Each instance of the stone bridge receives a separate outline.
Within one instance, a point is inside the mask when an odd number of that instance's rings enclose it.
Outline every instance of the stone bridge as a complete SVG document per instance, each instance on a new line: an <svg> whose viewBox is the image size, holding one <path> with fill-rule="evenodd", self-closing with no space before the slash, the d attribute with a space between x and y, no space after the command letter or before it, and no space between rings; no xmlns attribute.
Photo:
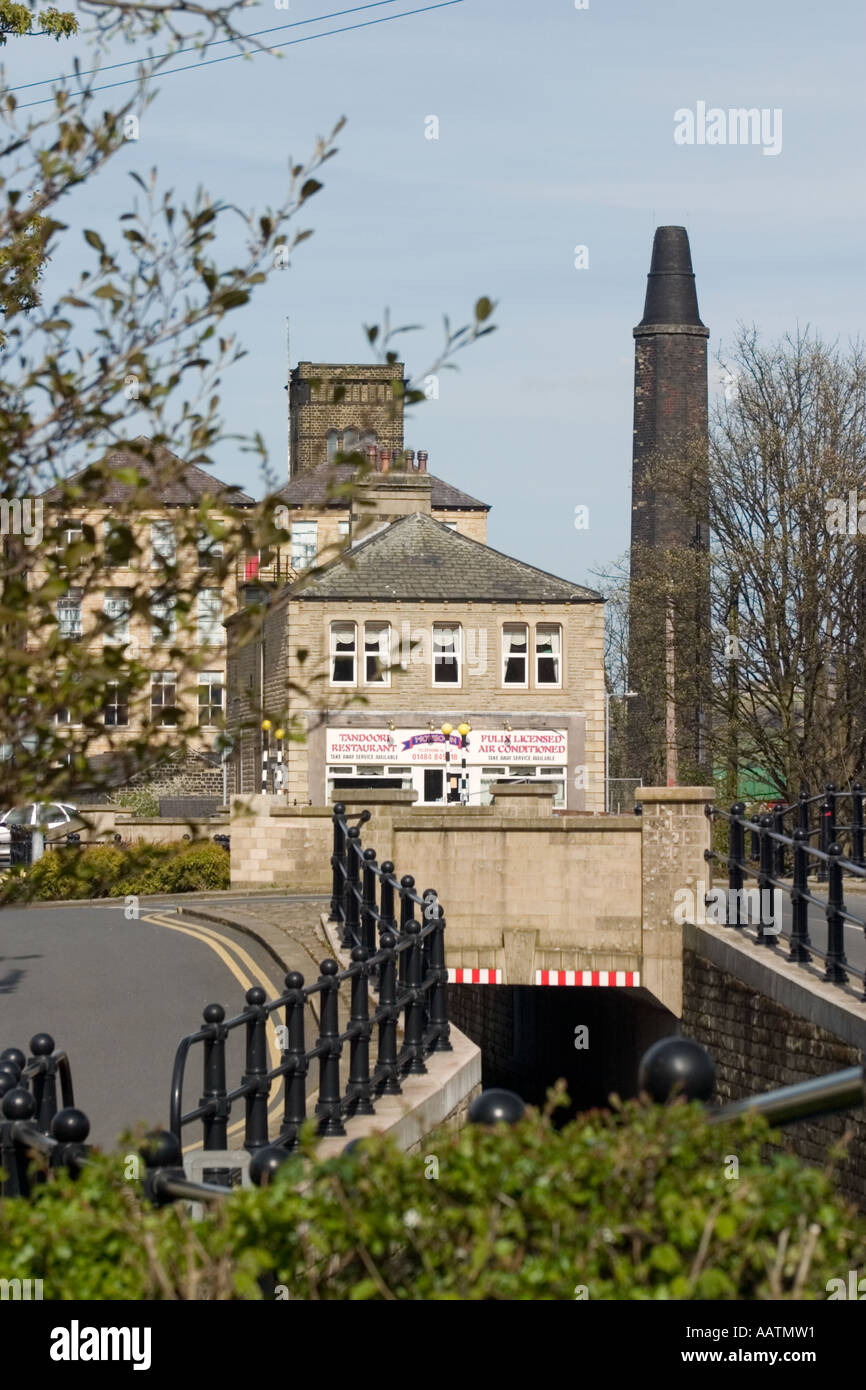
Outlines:
<svg viewBox="0 0 866 1390"><path fill-rule="evenodd" d="M785 950L769 948L726 926L705 925L701 906L713 879L704 853L710 846L711 825L703 808L714 796L712 787L640 788L642 816L609 816L555 813L547 786L501 784L490 807L413 808L414 793L392 790L340 793L349 813L370 809L362 843L415 875L417 888L435 887L446 910L450 1016L482 1050L484 1084L510 1085L530 1101L540 1102L552 1081L564 1076L572 1100L581 1109L606 1103L611 1092L634 1094L639 1055L655 1040L681 1031L705 1044L716 1061L720 1099L734 1099L863 1063L866 1007L855 990L824 984L818 971L788 963ZM288 807L272 796L238 798L231 828L233 887L283 887L290 892L330 892L331 813L328 807ZM862 1113L800 1122L786 1130L784 1142L809 1161L825 1161L830 1144L849 1129L854 1138L839 1169L843 1190L866 1207L866 1124Z"/></svg>

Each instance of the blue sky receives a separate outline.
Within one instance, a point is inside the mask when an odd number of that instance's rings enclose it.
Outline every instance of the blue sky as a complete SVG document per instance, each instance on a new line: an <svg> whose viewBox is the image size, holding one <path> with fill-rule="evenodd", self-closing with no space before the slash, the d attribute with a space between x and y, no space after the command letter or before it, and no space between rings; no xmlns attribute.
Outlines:
<svg viewBox="0 0 866 1390"><path fill-rule="evenodd" d="M372 360L361 328L389 306L394 321L427 325L402 341L410 373L421 372L440 347L442 312L461 324L481 293L498 299L497 331L463 355L460 372L442 375L439 399L418 407L405 432L408 447L429 449L431 471L492 504L488 541L498 548L580 583L626 548L630 531L633 327L640 319L654 228L668 222L687 226L711 354L732 340L738 321L755 322L768 339L807 325L843 343L862 334L864 229L863 72L866 68L866 13L858 0L731 0L715 7L679 0L593 0L581 11L569 0L463 0L458 5L288 47L282 60L261 56L158 79L159 96L143 117L140 140L123 151L107 173L69 199L65 211L71 227L96 226L108 241L112 218L131 203L130 169L158 168L161 182L189 197L197 184L248 209L277 204L285 192L287 159L303 157L343 113L349 121L304 223L316 233L249 307L231 317L249 355L225 376L222 396L229 429L262 431L276 471L285 470L285 319L290 315L293 360ZM678 146L673 140L674 112L697 104L782 109L783 144L775 158L756 146ZM79 46L39 40L6 47L5 78L12 85L66 71ZM289 12L264 3L249 7L248 30L304 20L350 4L292 0ZM260 494L259 477L242 456L227 448L218 458L218 474ZM417 7L418 0L398 0L368 12L291 31L289 38ZM61 289L68 262L51 268L48 289ZM573 268L578 243L589 247L589 269ZM589 507L589 529L573 527L577 505ZM424 139L428 115L439 117L439 140ZM720 389L719 371L711 361L711 392Z"/></svg>

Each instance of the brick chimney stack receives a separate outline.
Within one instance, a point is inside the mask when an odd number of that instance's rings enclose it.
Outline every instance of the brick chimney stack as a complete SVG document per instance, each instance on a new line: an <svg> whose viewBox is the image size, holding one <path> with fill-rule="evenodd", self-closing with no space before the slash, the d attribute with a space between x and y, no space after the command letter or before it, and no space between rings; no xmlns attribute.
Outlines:
<svg viewBox="0 0 866 1390"><path fill-rule="evenodd" d="M628 704L629 776L641 777L646 786L710 781L703 723L707 701L709 590L696 576L694 593L666 602L658 572L667 552L705 552L708 542L708 487L707 328L700 319L688 235L684 227L664 226L655 231L643 318L634 330L635 354L631 553L632 615L629 642L629 685L637 694Z"/></svg>

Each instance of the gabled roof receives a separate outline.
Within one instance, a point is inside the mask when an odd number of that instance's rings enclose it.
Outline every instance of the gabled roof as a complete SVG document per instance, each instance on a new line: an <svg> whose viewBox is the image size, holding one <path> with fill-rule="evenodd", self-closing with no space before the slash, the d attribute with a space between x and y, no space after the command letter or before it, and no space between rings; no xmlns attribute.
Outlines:
<svg viewBox="0 0 866 1390"><path fill-rule="evenodd" d="M423 513L413 513L397 520L372 535L314 577L300 580L289 589L289 597L305 600L393 600L554 603L604 602L602 596L593 590L569 582L506 555L454 531Z"/></svg>
<svg viewBox="0 0 866 1390"><path fill-rule="evenodd" d="M165 446L152 444L145 436L139 436L132 442L143 451L122 445L108 452L100 462L112 470L135 468L141 478L145 480L154 502L167 506L195 506L206 495L232 505L242 507L255 505L254 499L239 489L224 483L196 465L186 463ZM82 498L82 502L105 506L122 505L138 495L140 490L100 470L98 481L98 496ZM62 501L61 488L55 484L41 495L47 503ZM87 493L87 474L94 465L87 465L65 481L82 480ZM153 457L144 456L148 450Z"/></svg>
<svg viewBox="0 0 866 1390"><path fill-rule="evenodd" d="M349 505L345 498L329 496L329 491L352 480L356 472L356 465L345 463L340 464L324 463L312 469L302 471L277 495L278 499L289 506L309 507L322 506L346 509ZM437 510L475 510L487 512L491 507L429 473L431 485L431 506Z"/></svg>

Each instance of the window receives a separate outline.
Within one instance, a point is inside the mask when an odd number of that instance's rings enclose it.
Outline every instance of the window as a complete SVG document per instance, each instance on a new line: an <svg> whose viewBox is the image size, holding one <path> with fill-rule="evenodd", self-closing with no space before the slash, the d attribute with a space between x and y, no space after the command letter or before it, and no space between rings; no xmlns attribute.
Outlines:
<svg viewBox="0 0 866 1390"><path fill-rule="evenodd" d="M176 634L176 615L175 611L176 599L173 594L166 594L163 590L152 591L150 605L151 627L151 643L155 645L173 640Z"/></svg>
<svg viewBox="0 0 866 1390"><path fill-rule="evenodd" d="M294 521L291 528L291 564L293 569L300 570L307 568L315 563L317 554L317 521Z"/></svg>
<svg viewBox="0 0 866 1390"><path fill-rule="evenodd" d="M526 624L504 624L502 633L503 684L526 686L528 682L528 629Z"/></svg>
<svg viewBox="0 0 866 1390"><path fill-rule="evenodd" d="M80 726L81 721L76 712L67 704L56 708L54 712L54 722L56 726L71 727ZM69 679L66 672L58 673L59 683ZM79 678L74 673L71 678L74 684Z"/></svg>
<svg viewBox="0 0 866 1390"><path fill-rule="evenodd" d="M172 672L160 672L152 674L151 695L151 716L154 723L161 727L175 726L178 721L176 675Z"/></svg>
<svg viewBox="0 0 866 1390"><path fill-rule="evenodd" d="M198 696L199 718L199 725L206 727L216 726L221 720L223 709L223 700L224 678L222 672L212 671L204 671L199 674Z"/></svg>
<svg viewBox="0 0 866 1390"><path fill-rule="evenodd" d="M130 565L131 556L136 549L135 542L131 529L128 524L106 520L104 524L104 547L106 559L112 566L128 568Z"/></svg>
<svg viewBox="0 0 866 1390"><path fill-rule="evenodd" d="M199 592L197 598L198 645L217 646L222 645L224 638L222 622L223 611L221 590L213 589L204 589Z"/></svg>
<svg viewBox="0 0 866 1390"><path fill-rule="evenodd" d="M338 522L338 537L348 537L350 530L350 524L348 520Z"/></svg>
<svg viewBox="0 0 866 1390"><path fill-rule="evenodd" d="M461 627L448 624L433 624L433 685L455 684L459 685L461 678L460 668L461 658Z"/></svg>
<svg viewBox="0 0 866 1390"><path fill-rule="evenodd" d="M443 524L447 527L445 528L453 531L457 530L457 522L447 522Z"/></svg>
<svg viewBox="0 0 866 1390"><path fill-rule="evenodd" d="M103 640L105 645L120 645L129 641L129 623L131 608L131 595L129 590L117 588L104 591L103 612L110 625L104 633Z"/></svg>
<svg viewBox="0 0 866 1390"><path fill-rule="evenodd" d="M359 433L357 429L349 427L343 431L342 451L347 454L353 452L359 448Z"/></svg>
<svg viewBox="0 0 866 1390"><path fill-rule="evenodd" d="M151 523L151 568L160 568L173 565L176 559L176 539L172 523L168 521L156 521Z"/></svg>
<svg viewBox="0 0 866 1390"><path fill-rule="evenodd" d="M107 685L103 714L104 724L108 727L126 727L128 723L128 691L115 681Z"/></svg>
<svg viewBox="0 0 866 1390"><path fill-rule="evenodd" d="M356 680L355 670L356 654L356 626L354 622L332 622L330 628L331 685L354 685Z"/></svg>
<svg viewBox="0 0 866 1390"><path fill-rule="evenodd" d="M386 622L367 622L365 626L365 683L370 684L390 685L390 624Z"/></svg>
<svg viewBox="0 0 866 1390"><path fill-rule="evenodd" d="M82 604L83 590L79 588L70 588L67 594L57 600L57 619L60 637L70 639L80 638L82 634Z"/></svg>
<svg viewBox="0 0 866 1390"><path fill-rule="evenodd" d="M536 628L536 685L561 685L561 627L557 624L538 624Z"/></svg>
<svg viewBox="0 0 866 1390"><path fill-rule="evenodd" d="M214 562L223 558L223 541L212 536L201 527L198 534L197 546L198 568L206 570L214 568Z"/></svg>
<svg viewBox="0 0 866 1390"><path fill-rule="evenodd" d="M328 462L333 462L339 447L338 440L338 430L332 429L327 432L327 458Z"/></svg>

